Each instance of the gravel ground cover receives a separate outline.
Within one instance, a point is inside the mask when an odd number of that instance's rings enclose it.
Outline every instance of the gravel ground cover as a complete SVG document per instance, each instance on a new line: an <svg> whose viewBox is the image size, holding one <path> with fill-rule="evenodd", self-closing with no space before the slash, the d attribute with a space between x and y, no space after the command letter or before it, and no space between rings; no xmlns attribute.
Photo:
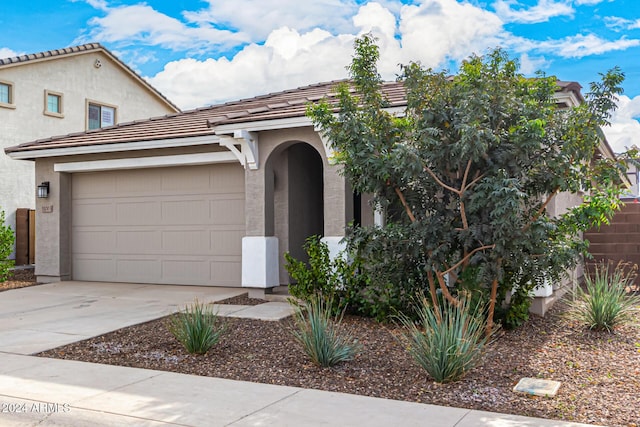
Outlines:
<svg viewBox="0 0 640 427"><path fill-rule="evenodd" d="M166 318L137 325L38 354L40 356L144 368L240 380L302 387L402 400L604 425L634 427L640 425L640 312L636 312L633 323L619 329L613 334L592 332L565 318L566 304L559 303L543 318L534 316L525 326L513 331L502 331L490 346L481 365L471 371L460 381L449 384L436 384L411 360L399 338L400 328L393 324L380 324L368 319L346 316L343 325L352 330L364 349L355 359L332 368L319 368L308 361L290 335L291 321L269 322L232 318L226 319L229 331L210 352L203 356L189 355L165 328ZM512 389L522 377L545 378L563 382L555 399L515 394ZM246 305L264 302L242 296L225 302Z"/></svg>

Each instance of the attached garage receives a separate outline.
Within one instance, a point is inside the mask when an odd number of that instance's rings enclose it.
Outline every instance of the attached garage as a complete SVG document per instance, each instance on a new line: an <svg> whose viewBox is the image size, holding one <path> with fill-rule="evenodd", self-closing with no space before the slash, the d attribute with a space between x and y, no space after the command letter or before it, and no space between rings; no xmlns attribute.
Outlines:
<svg viewBox="0 0 640 427"><path fill-rule="evenodd" d="M72 174L71 231L72 277L76 280L220 286L241 286L241 272L242 238L245 234L244 204L245 200L244 169L239 163L77 173Z"/></svg>

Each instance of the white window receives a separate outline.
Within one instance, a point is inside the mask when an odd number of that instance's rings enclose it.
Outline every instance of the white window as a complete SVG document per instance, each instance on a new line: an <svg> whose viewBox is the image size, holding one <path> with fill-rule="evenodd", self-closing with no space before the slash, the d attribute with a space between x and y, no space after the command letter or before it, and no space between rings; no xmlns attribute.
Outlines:
<svg viewBox="0 0 640 427"><path fill-rule="evenodd" d="M63 97L61 93L45 90L45 94L44 101L45 104L44 113L46 115L57 117L63 117Z"/></svg>
<svg viewBox="0 0 640 427"><path fill-rule="evenodd" d="M14 108L14 99L13 84L9 82L5 81L0 81L0 106L10 108Z"/></svg>
<svg viewBox="0 0 640 427"><path fill-rule="evenodd" d="M115 125L116 121L116 107L89 102L88 104L87 115L88 119L87 126L88 129L96 129Z"/></svg>

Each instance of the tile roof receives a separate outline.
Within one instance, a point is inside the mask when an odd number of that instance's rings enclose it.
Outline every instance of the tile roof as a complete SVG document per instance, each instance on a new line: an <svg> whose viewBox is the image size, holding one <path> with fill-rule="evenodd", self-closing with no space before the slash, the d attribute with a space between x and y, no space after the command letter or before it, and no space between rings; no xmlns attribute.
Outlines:
<svg viewBox="0 0 640 427"><path fill-rule="evenodd" d="M27 63L48 60L66 56L94 52L102 52L112 59L141 84L161 99L178 113L180 109L161 93L140 76L132 69L118 58L111 52L99 43L88 43L86 44L58 49L6 58L0 58L0 69L12 66L18 66Z"/></svg>
<svg viewBox="0 0 640 427"><path fill-rule="evenodd" d="M260 122L281 119L304 117L307 105L325 98L336 101L335 86L344 80L316 84L294 89L188 111L180 113L120 124L111 127L38 140L5 149L5 153L11 153L59 148L65 148L160 140L165 140L214 135L214 126L238 124L241 130L243 123ZM390 107L401 107L406 105L406 93L402 83L394 82L385 82L382 88ZM576 84L569 82L559 82L560 90Z"/></svg>

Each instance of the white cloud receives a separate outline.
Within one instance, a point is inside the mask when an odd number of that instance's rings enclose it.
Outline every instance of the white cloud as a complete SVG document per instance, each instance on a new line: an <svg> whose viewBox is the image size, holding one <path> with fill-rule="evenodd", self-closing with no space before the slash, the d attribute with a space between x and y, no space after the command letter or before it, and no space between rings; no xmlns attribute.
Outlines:
<svg viewBox="0 0 640 427"><path fill-rule="evenodd" d="M188 59L171 62L156 76L149 78L150 82L181 107L189 108L276 91L318 82L345 78L347 74L345 67L350 63L353 52L353 42L357 34L371 31L378 38L381 54L379 70L385 79L392 80L400 72L399 65L416 59L426 66L435 68L451 60L460 60L474 53L483 53L488 46L497 46L504 35L501 21L493 14L467 3L460 3L455 0L425 0L421 5L402 6L397 17L392 11L378 3L368 3L358 9L352 24L354 31L336 35L326 30L314 29L302 32L292 27L284 26L270 32L264 44L252 43L231 58L210 59L203 61Z"/></svg>
<svg viewBox="0 0 640 427"><path fill-rule="evenodd" d="M342 78L346 77L345 65L349 62L354 36L331 37L329 33L317 29L303 35L293 29L282 28L273 32L263 45L249 44L230 60L224 58L201 61L186 59L168 63L162 72L148 80L170 99L183 108L192 108L214 103L243 98L318 82Z"/></svg>
<svg viewBox="0 0 640 427"><path fill-rule="evenodd" d="M469 3L462 3L452 0L432 0L423 2L420 6L411 5L401 8L400 27L403 63L412 60L419 60L427 67L435 67L441 64L447 59L460 60L474 53L482 54L489 47L495 47L499 44L504 34L502 22L495 14L474 6Z"/></svg>
<svg viewBox="0 0 640 427"><path fill-rule="evenodd" d="M289 0L208 0L209 8L195 12L184 12L184 17L190 21L199 25L206 25L225 26L250 35L252 41L264 40L274 28L286 27L302 31L309 31L316 27L321 27L335 34L349 32L354 32L351 17L358 11L358 6L354 0L317 0L311 1Z"/></svg>
<svg viewBox="0 0 640 427"><path fill-rule="evenodd" d="M4 59L5 58L9 58L19 56L23 54L15 51L9 48L3 47L1 48L0 49L0 58Z"/></svg>
<svg viewBox="0 0 640 427"><path fill-rule="evenodd" d="M595 5L600 3L604 1L605 0L576 0L573 2L577 5ZM608 0L611 1L613 0Z"/></svg>
<svg viewBox="0 0 640 427"><path fill-rule="evenodd" d="M541 46L546 48L552 51L556 51L559 56L571 58L576 58L618 50L624 50L630 47L640 46L640 40L634 39L627 39L623 37L617 40L606 40L592 34L584 35L579 35L568 37L562 40L550 41L541 43Z"/></svg>
<svg viewBox="0 0 640 427"><path fill-rule="evenodd" d="M91 29L79 38L76 42L96 41L121 45L129 45L142 44L160 46L168 49L177 50L191 51L223 46L227 47L248 41L248 36L240 32L234 32L207 26L192 27L174 18L161 13L145 4L108 8L105 3L99 2L105 5L103 10L107 14L103 17L94 17L89 22Z"/></svg>
<svg viewBox="0 0 640 427"><path fill-rule="evenodd" d="M549 65L549 61L542 57L532 57L526 53L524 53L519 57L520 66L520 70L523 74L528 75L532 75L536 72L544 69Z"/></svg>
<svg viewBox="0 0 640 427"><path fill-rule="evenodd" d="M625 30L638 29L640 28L640 19L635 20L631 20L619 17L609 16L611 17L605 17L604 20L606 26L616 31L621 31Z"/></svg>
<svg viewBox="0 0 640 427"><path fill-rule="evenodd" d="M561 16L573 16L574 10L566 0L541 0L534 6L527 8L520 5L518 1L514 0L497 0L492 4L498 16L506 22L529 23L534 23L545 22L554 17ZM587 5L589 0L581 2Z"/></svg>
<svg viewBox="0 0 640 427"><path fill-rule="evenodd" d="M634 145L640 147L640 122L637 121L640 117L640 95L633 98L624 95L619 97L618 108L613 114L611 120L612 125L603 129L608 141L615 152L619 153L624 151Z"/></svg>

